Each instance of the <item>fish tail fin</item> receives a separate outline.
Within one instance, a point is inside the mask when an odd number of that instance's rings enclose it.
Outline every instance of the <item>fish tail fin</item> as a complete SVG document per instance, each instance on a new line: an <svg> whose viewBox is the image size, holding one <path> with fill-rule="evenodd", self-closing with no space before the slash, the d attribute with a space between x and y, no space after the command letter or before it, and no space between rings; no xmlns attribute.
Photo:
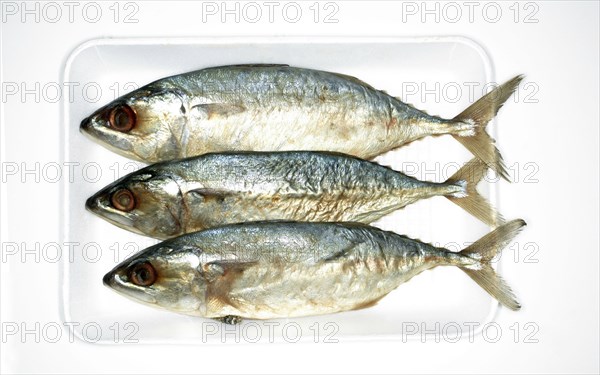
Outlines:
<svg viewBox="0 0 600 375"><path fill-rule="evenodd" d="M491 265L492 260L521 230L526 224L523 220L517 219L509 222L497 228L483 237L473 244L460 252L459 254L476 261L476 263L459 267L480 286L493 297L503 305L512 310L518 310L521 306L517 301L515 296L511 289L506 283L495 271Z"/></svg>
<svg viewBox="0 0 600 375"><path fill-rule="evenodd" d="M473 158L446 181L447 184L461 185L464 189L459 192L448 195L445 197L475 217L491 227L495 227L500 224L504 223L504 219L476 189L477 185L485 175L488 167L484 162L477 158Z"/></svg>
<svg viewBox="0 0 600 375"><path fill-rule="evenodd" d="M462 123L472 124L474 132L468 135L454 134L453 137L466 147L471 153L486 163L493 171L509 182L509 176L501 154L495 145L495 141L486 131L486 126L517 88L524 77L519 75L497 87L474 103L453 119L454 121Z"/></svg>

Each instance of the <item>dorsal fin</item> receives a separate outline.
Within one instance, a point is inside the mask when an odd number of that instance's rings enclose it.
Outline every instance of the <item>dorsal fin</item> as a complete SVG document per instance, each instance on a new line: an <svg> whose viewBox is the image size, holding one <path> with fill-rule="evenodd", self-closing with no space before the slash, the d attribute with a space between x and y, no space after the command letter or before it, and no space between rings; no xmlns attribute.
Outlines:
<svg viewBox="0 0 600 375"><path fill-rule="evenodd" d="M339 73L331 72L329 73L332 74L338 77L349 81L373 90L377 90L367 83L353 76L348 75Z"/></svg>
<svg viewBox="0 0 600 375"><path fill-rule="evenodd" d="M412 108L420 111L426 114L428 114L427 112L421 109L417 108L414 104L403 101L404 100L400 97L395 97L393 98Z"/></svg>
<svg viewBox="0 0 600 375"><path fill-rule="evenodd" d="M230 65L227 67L238 68L260 68L279 67L289 67L289 65L287 64L272 64L264 63L266 64L258 63L256 64L240 64Z"/></svg>

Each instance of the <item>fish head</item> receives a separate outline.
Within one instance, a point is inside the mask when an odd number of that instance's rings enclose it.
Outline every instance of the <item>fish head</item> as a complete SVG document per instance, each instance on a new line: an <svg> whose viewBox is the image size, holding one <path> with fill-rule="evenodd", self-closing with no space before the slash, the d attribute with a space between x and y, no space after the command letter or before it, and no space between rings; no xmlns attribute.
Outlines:
<svg viewBox="0 0 600 375"><path fill-rule="evenodd" d="M145 162L154 162L174 159L182 156L184 149L187 119L184 95L178 89L149 85L121 97L99 109L81 122L80 131L105 147L125 157Z"/></svg>
<svg viewBox="0 0 600 375"><path fill-rule="evenodd" d="M127 175L104 188L89 198L86 202L86 208L90 211L111 223L129 231L161 239L173 237L184 233L182 213L183 205L179 186L176 177L162 171L158 164Z"/></svg>
<svg viewBox="0 0 600 375"><path fill-rule="evenodd" d="M150 306L190 315L202 315L205 304L205 284L198 269L200 262L200 250L193 247L170 246L169 240L149 248L127 259L118 265L103 277L103 283L118 293L133 300Z"/></svg>

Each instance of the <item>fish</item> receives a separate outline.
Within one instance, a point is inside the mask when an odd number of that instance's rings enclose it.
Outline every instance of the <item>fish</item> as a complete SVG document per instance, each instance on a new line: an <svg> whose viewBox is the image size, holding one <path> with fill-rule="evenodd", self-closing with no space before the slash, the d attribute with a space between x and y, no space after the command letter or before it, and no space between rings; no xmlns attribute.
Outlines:
<svg viewBox="0 0 600 375"><path fill-rule="evenodd" d="M283 152L248 152L207 154L185 159L156 163L129 174L103 188L86 201L86 208L102 218L120 227L136 233L160 239L166 239L212 227L241 222L278 220L299 221L345 221L370 223L393 211L420 200L436 196L444 196L491 227L503 222L503 218L475 188L488 169L487 165L476 158L467 163L445 182L439 183L418 180L387 167L344 154L308 151L287 151Z"/></svg>
<svg viewBox="0 0 600 375"><path fill-rule="evenodd" d="M164 78L150 83L118 98L97 110L80 123L80 132L120 155L149 164L157 162L213 153L232 151L285 151L300 150L341 152L365 159L372 159L379 155L425 137L450 134L499 175L508 180L508 173L494 140L486 131L486 126L516 89L523 78L521 74L494 89L451 120L428 114L352 76L337 73L273 64L255 64L212 67Z"/></svg>
<svg viewBox="0 0 600 375"><path fill-rule="evenodd" d="M502 305L512 310L518 310L521 306L511 289L492 267L491 261L519 232L526 222L517 218L500 226L460 252L455 252L400 235L357 223L293 222L276 221L233 224L188 234L156 244L126 259L103 277L103 283L116 292L132 300L154 307L187 315L216 319L228 323L237 323L245 319L261 320L321 315L371 307L396 288L422 272L440 266L455 266L463 271Z"/></svg>

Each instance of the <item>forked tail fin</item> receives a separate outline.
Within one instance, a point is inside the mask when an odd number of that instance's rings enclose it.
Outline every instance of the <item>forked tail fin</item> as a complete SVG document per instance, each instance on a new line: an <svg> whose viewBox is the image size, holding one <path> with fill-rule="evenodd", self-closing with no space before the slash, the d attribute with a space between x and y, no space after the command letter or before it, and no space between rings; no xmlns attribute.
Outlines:
<svg viewBox="0 0 600 375"><path fill-rule="evenodd" d="M458 184L465 183L465 194L461 195L449 195L445 197L483 222L491 227L495 227L500 224L504 223L504 219L490 204L484 197L479 194L476 188L478 184L485 175L488 167L483 161L475 157L467 163L445 182L447 183Z"/></svg>
<svg viewBox="0 0 600 375"><path fill-rule="evenodd" d="M517 310L521 307L511 289L499 275L494 270L491 265L492 260L520 231L526 224L523 220L519 219L508 222L492 231L470 246L461 251L459 254L470 258L476 261L475 265L464 266L459 267L479 285L503 305L512 310Z"/></svg>
<svg viewBox="0 0 600 375"><path fill-rule="evenodd" d="M475 125L475 134L470 136L453 135L453 137L466 147L471 153L480 159L491 169L504 179L509 180L509 177L501 155L495 145L495 141L486 131L486 126L516 89L524 76L519 75L491 91L474 103L453 119L458 122L471 123Z"/></svg>

